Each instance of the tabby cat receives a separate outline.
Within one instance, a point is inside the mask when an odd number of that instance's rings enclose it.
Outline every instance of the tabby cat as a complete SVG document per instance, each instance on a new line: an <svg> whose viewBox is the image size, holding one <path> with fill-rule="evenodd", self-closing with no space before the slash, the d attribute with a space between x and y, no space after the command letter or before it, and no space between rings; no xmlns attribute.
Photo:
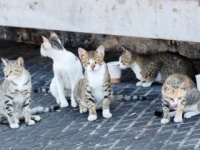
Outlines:
<svg viewBox="0 0 200 150"><path fill-rule="evenodd" d="M41 120L40 116L36 115L32 115L37 113L50 111L50 109L41 107L36 107L32 109L31 110L29 106L31 97L31 77L29 73L25 68L24 65L24 61L22 57L20 57L16 60L12 60L4 59L2 57L2 61L5 66L4 69L4 74L5 78L3 82L0 87L0 122L2 123L6 123L8 122L11 128L18 128L19 126L20 120L25 120L26 125L31 125L35 124L35 121L39 121Z"/></svg>
<svg viewBox="0 0 200 150"><path fill-rule="evenodd" d="M187 75L191 78L194 79L195 74L195 70L193 65L190 61L190 60L183 56L170 52L164 52L153 54L145 54L141 55L123 48L124 52L122 54L119 59L120 67L122 69L131 68L135 74L137 79L141 80L135 84L137 85L135 86L149 87L151 86L153 82L158 82L163 83L167 77L171 74L178 73L182 73Z"/></svg>
<svg viewBox="0 0 200 150"><path fill-rule="evenodd" d="M110 113L111 93L110 76L108 70L107 65L104 61L104 48L103 46L99 46L96 50L97 51L92 51L88 52L82 48L78 49L79 56L83 65L85 70L84 79L81 79L76 86L74 92L75 97L79 104L80 113L82 113L89 111L88 121L93 121L97 119L97 114L96 109L103 109L102 113L103 117L108 118L112 117L112 114Z"/></svg>
<svg viewBox="0 0 200 150"><path fill-rule="evenodd" d="M43 42L41 46L40 52L42 56L51 58L53 61L53 68L54 76L51 82L50 86L50 90L52 94L55 98L57 103L58 104L62 107L66 107L69 105L66 99L67 94L70 93L71 103L72 108L77 106L76 100L74 98L73 91L77 82L82 78L83 78L83 71L81 63L79 59L71 52L66 50L62 45L60 40L55 32L52 32L49 39L45 38L47 37L41 37L43 38Z"/></svg>
<svg viewBox="0 0 200 150"><path fill-rule="evenodd" d="M182 122L182 115L185 111L184 118L190 118L195 115L200 114L200 93L197 89L194 83L187 75L179 74L174 74L169 76L163 84L162 89L162 100L163 114L163 118L161 121L162 125L163 124L169 123L170 117L174 117L174 122ZM169 111L171 109L175 111L169 112Z"/></svg>

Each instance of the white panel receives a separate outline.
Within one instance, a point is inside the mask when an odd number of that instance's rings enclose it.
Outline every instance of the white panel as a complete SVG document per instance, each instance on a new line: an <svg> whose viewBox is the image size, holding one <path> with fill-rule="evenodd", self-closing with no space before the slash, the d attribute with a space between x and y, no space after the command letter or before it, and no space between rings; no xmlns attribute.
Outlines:
<svg viewBox="0 0 200 150"><path fill-rule="evenodd" d="M200 4L199 0L0 0L0 25L5 26L25 27L32 28L67 31L94 33L129 36L162 39L168 39L200 42Z"/></svg>

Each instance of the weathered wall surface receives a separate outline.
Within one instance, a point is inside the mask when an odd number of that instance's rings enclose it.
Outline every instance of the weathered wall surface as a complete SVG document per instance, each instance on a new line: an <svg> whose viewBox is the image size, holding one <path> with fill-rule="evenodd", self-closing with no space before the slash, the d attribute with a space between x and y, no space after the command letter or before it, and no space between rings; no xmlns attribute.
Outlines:
<svg viewBox="0 0 200 150"><path fill-rule="evenodd" d="M140 37L158 39L165 39L183 41L187 41L200 42L200 34L199 30L200 24L200 4L199 0L20 0L20 2L16 0L0 0L0 25L5 26L42 29L55 30L89 33L114 35Z"/></svg>

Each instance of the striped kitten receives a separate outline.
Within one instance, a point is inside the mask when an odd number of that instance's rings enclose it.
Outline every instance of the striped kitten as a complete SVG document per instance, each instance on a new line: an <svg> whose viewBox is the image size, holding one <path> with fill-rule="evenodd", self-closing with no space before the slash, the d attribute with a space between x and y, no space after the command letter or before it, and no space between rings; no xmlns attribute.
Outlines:
<svg viewBox="0 0 200 150"><path fill-rule="evenodd" d="M120 56L119 61L121 70L122 69L131 68L135 74L137 79L140 81L136 83L136 86L149 87L151 86L153 82L156 82L163 83L168 76L175 73L180 73L188 75L191 79L194 79L195 74L195 70L193 65L191 61L185 57L182 56L175 53L169 52L162 52L154 54L138 54L134 52L127 50L124 48L124 53Z"/></svg>
<svg viewBox="0 0 200 150"><path fill-rule="evenodd" d="M82 48L78 49L79 56L81 60L84 67L85 71L84 79L81 79L76 86L74 92L75 97L79 104L80 112L81 113L85 113L88 109L89 111L88 121L93 121L97 119L97 114L96 110L102 108L103 112L102 113L103 117L108 118L112 117L112 114L110 113L111 93L110 77L106 63L104 61L104 48L103 46L99 46L96 50L97 51L92 51L88 52Z"/></svg>
<svg viewBox="0 0 200 150"><path fill-rule="evenodd" d="M161 121L162 125L163 124L169 123L170 117L174 117L174 122L182 122L182 115L185 111L184 118L190 118L195 115L200 114L200 93L197 89L194 83L188 76L181 74L174 74L169 76L163 84L162 89L162 100L163 114L163 118ZM175 111L169 112L169 111L171 109Z"/></svg>
<svg viewBox="0 0 200 150"><path fill-rule="evenodd" d="M30 109L29 105L30 101L31 89L32 85L31 84L31 77L29 73L24 67L24 61L22 57L20 57L16 60L12 60L4 59L2 57L2 61L5 66L4 69L4 74L5 78L3 82L0 87L0 122L2 123L6 123L8 122L11 128L18 128L21 119L25 120L26 125L31 125L35 124L35 121L39 121L41 120L40 116L35 115L31 115L33 114L51 111L53 108L52 109L40 107L36 107L32 109Z"/></svg>

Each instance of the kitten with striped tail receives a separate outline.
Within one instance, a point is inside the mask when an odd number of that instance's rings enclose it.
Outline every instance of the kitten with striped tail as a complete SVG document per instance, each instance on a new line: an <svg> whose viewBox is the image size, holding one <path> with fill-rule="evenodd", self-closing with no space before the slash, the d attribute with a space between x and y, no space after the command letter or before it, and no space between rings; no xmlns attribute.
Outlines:
<svg viewBox="0 0 200 150"><path fill-rule="evenodd" d="M79 81L76 86L74 92L75 97L79 104L79 109L80 113L82 113L89 111L88 121L93 121L97 119L97 114L96 109L103 109L102 114L104 118L108 118L112 117L112 114L110 113L111 93L110 77L106 63L104 61L104 48L103 46L99 46L96 50L97 51L92 51L88 52L82 48L78 49L79 56L83 65L85 69L84 79L79 80Z"/></svg>
<svg viewBox="0 0 200 150"><path fill-rule="evenodd" d="M24 65L24 61L22 57L20 57L16 60L12 60L4 59L2 57L2 61L5 67L4 68L4 74L5 78L3 82L0 87L0 122L3 123L9 123L10 128L19 128L20 119L21 120L25 120L26 125L31 125L35 124L36 121L40 121L41 120L40 116L34 114L45 112L48 112L53 110L60 109L57 107L47 108L39 107L39 106L32 109L29 106L31 98L31 92L32 86L31 81L31 77L29 73L25 68Z"/></svg>
<svg viewBox="0 0 200 150"><path fill-rule="evenodd" d="M62 45L60 40L55 32L52 32L49 39L46 39L48 38L42 36L43 40L43 42L41 46L40 52L42 56L51 58L53 61L53 68L54 76L51 82L50 86L50 90L53 96L56 98L56 102L62 107L67 107L68 105L66 98L65 90L71 90L71 97L70 95L71 101L71 106L73 107L77 107L77 104L75 99L74 98L73 91L77 82L82 78L83 78L83 71L81 63L79 59L71 52L66 50Z"/></svg>

